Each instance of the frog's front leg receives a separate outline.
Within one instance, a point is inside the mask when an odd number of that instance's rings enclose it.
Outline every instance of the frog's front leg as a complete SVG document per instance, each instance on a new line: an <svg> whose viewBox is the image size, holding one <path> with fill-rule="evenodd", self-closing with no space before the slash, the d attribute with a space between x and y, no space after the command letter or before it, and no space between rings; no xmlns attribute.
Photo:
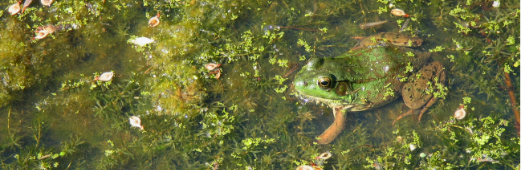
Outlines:
<svg viewBox="0 0 521 170"><path fill-rule="evenodd" d="M406 113L399 116L395 121L395 122L403 117L408 115L413 114L414 110L419 109L423 107L420 113L419 121L424 112L436 102L438 98L433 96L433 92L441 90L443 89L437 89L434 82L439 83L444 83L446 78L445 77L445 73L443 67L441 63L436 61L429 64L425 66L417 73L412 75L408 78L409 82L405 84L402 88L402 97L405 103L411 110ZM427 92L429 88L435 88L431 91ZM435 78L439 79L436 82Z"/></svg>
<svg viewBox="0 0 521 170"><path fill-rule="evenodd" d="M339 106L335 107L333 107L333 113L335 117L333 124L320 135L317 142L319 144L327 144L333 141L343 130L345 126L346 114L345 107Z"/></svg>

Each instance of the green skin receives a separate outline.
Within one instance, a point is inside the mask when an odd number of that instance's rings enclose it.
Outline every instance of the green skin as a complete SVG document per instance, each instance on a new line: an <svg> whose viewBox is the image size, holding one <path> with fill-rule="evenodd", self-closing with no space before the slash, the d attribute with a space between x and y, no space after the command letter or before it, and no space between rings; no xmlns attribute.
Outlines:
<svg viewBox="0 0 521 170"><path fill-rule="evenodd" d="M402 87L407 82L399 79L407 78L410 74L419 70L427 61L430 57L430 53L424 52L419 52L408 48L391 46L381 47L377 46L372 48L361 48L338 57L322 58L316 58L310 59L308 63L296 76L293 84L296 91L305 98L325 103L333 109L336 119L332 126L321 135L321 137L328 138L318 142L323 144L331 142L340 132L343 126L344 115L346 111L362 111L372 109L386 104L398 98L401 93ZM331 136L324 137L332 128L336 128L334 133L339 133ZM406 71L406 67L410 64L413 68L413 71ZM410 56L405 53L412 52L415 56ZM329 84L326 80L329 79Z"/></svg>

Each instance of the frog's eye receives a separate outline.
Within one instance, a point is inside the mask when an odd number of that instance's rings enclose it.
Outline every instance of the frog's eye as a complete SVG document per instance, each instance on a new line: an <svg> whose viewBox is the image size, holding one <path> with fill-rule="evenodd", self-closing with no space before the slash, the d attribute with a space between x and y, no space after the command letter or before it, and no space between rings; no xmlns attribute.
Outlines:
<svg viewBox="0 0 521 170"><path fill-rule="evenodd" d="M331 84L331 79L328 77L321 77L318 81L318 85L322 88L330 88L332 83Z"/></svg>

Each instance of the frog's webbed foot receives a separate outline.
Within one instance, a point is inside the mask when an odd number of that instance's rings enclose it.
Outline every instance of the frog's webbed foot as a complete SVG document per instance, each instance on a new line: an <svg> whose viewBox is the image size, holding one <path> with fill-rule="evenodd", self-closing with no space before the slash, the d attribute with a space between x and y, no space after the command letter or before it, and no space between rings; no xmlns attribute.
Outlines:
<svg viewBox="0 0 521 170"><path fill-rule="evenodd" d="M359 43L356 45L351 49L350 50L350 51L354 51L362 48L363 46L362 47Z"/></svg>
<svg viewBox="0 0 521 170"><path fill-rule="evenodd" d="M428 108L432 106L438 99L439 98L433 97L425 106L421 111L419 116L418 121L421 121L421 118L423 114L424 113L426 112Z"/></svg>
<svg viewBox="0 0 521 170"><path fill-rule="evenodd" d="M343 130L345 126L346 114L344 110L344 107L334 107L333 110L335 118L335 119L332 125L321 134L318 138L319 138L317 142L319 144L327 144L333 141Z"/></svg>
<svg viewBox="0 0 521 170"><path fill-rule="evenodd" d="M366 37L352 37L352 39L358 40L357 44L351 49L349 50L351 51L355 51L355 50L363 48L363 44L362 46L361 41Z"/></svg>
<svg viewBox="0 0 521 170"><path fill-rule="evenodd" d="M423 107L419 114L418 121L422 121L421 120L422 115L428 110L429 106L430 107L439 99L435 97L432 97L429 102ZM399 120L404 117L410 115L411 115L417 110L410 108L409 111L403 114L402 114L395 119L392 124L393 125Z"/></svg>

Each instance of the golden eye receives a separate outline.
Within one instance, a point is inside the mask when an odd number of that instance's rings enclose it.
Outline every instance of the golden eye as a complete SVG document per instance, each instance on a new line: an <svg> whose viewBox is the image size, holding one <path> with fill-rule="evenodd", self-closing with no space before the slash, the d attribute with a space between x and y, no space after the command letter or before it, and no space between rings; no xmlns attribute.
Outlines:
<svg viewBox="0 0 521 170"><path fill-rule="evenodd" d="M318 85L322 88L330 88L331 86L331 79L327 77L321 77L318 81Z"/></svg>

